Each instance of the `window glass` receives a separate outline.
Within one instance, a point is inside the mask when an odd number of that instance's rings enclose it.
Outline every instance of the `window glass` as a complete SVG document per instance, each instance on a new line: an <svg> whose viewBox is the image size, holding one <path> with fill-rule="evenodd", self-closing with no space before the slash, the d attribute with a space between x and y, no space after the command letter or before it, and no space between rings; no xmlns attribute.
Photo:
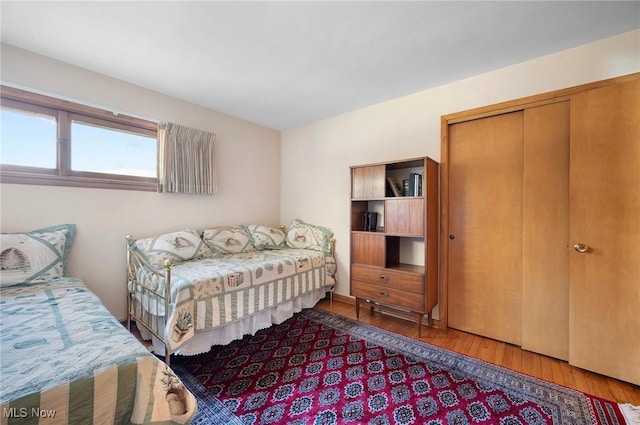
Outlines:
<svg viewBox="0 0 640 425"><path fill-rule="evenodd" d="M57 142L57 129L55 117L33 112L18 111L2 107L0 119L0 137L1 141L0 160L2 164L53 169L57 168Z"/></svg>
<svg viewBox="0 0 640 425"><path fill-rule="evenodd" d="M157 123L147 120L6 86L0 84L0 177L4 183L68 186L113 189L157 191Z"/></svg>
<svg viewBox="0 0 640 425"><path fill-rule="evenodd" d="M71 127L71 170L76 171L91 172L146 177L156 177L157 171L156 161L157 155L157 144L154 138L80 122L73 121Z"/></svg>

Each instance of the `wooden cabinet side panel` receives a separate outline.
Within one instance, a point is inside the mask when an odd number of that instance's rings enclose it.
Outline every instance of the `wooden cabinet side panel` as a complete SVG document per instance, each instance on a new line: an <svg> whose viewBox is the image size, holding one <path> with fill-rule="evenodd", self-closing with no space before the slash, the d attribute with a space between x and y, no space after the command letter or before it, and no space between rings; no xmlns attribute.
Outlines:
<svg viewBox="0 0 640 425"><path fill-rule="evenodd" d="M430 313L439 302L439 245L438 241L439 231L439 227L438 223L439 217L439 164L431 159L427 159L425 165L425 176L426 182L423 182L424 202L423 200L425 248L425 298L426 312Z"/></svg>
<svg viewBox="0 0 640 425"><path fill-rule="evenodd" d="M384 239L386 239L386 244L385 248L386 252L385 254L386 258L386 262L385 267L388 267L390 265L398 264L400 261L400 238L392 236L388 236Z"/></svg>
<svg viewBox="0 0 640 425"><path fill-rule="evenodd" d="M568 249L569 227L569 102L565 101L526 109L524 113L523 243L522 306L522 348L564 360L568 359L569 329L569 253Z"/></svg>

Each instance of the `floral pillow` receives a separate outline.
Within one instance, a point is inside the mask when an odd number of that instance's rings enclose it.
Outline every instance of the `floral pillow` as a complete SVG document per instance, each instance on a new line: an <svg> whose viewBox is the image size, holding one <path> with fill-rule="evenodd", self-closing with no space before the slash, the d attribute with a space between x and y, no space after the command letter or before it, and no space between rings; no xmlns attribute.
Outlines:
<svg viewBox="0 0 640 425"><path fill-rule="evenodd" d="M40 229L25 233L0 234L0 286L5 287L23 283L40 282L65 276L68 256L75 234L75 224L64 224Z"/></svg>
<svg viewBox="0 0 640 425"><path fill-rule="evenodd" d="M308 224L298 219L294 219L291 223L290 227L287 232L286 239L286 245L292 248L299 248L310 249L320 251L327 253L331 252L331 240L333 233L331 230L325 227Z"/></svg>
<svg viewBox="0 0 640 425"><path fill-rule="evenodd" d="M213 253L218 256L222 255L256 251L248 231L245 227L239 226L222 226L204 230L203 235L203 239L206 244Z"/></svg>
<svg viewBox="0 0 640 425"><path fill-rule="evenodd" d="M180 231L164 234L134 241L131 242L133 248L143 255L146 261L155 266L163 266L166 260L170 260L175 264L193 259L205 258L213 256L212 253L203 241L198 231L194 229L185 229Z"/></svg>
<svg viewBox="0 0 640 425"><path fill-rule="evenodd" d="M248 225L250 226L245 226L251 238L253 244L257 250L272 249L281 249L286 248L286 241L285 243L286 236L285 232L280 229L262 225Z"/></svg>

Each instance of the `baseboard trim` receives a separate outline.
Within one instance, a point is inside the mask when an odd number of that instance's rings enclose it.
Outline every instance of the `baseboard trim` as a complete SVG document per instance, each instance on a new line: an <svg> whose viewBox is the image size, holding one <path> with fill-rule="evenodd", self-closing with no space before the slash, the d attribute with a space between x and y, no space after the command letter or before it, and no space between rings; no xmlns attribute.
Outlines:
<svg viewBox="0 0 640 425"><path fill-rule="evenodd" d="M338 301L355 306L355 298L335 293L333 295L333 300Z"/></svg>

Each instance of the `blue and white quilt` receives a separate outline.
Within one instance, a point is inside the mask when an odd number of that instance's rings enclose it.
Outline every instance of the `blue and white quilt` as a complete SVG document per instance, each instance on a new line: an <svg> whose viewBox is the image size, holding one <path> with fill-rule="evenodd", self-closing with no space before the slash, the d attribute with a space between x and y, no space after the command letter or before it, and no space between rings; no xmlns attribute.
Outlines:
<svg viewBox="0 0 640 425"><path fill-rule="evenodd" d="M204 331L228 324L307 293L335 285L335 263L332 256L316 250L292 248L287 249L255 251L182 262L171 267L171 296L168 318L163 330L172 352L176 351L193 337L196 331ZM143 314L140 308L154 315L164 316L164 305L156 303L153 297L145 299L138 295L137 314ZM164 292L164 282L161 278L151 283L142 272L136 278L159 292Z"/></svg>
<svg viewBox="0 0 640 425"><path fill-rule="evenodd" d="M95 294L79 279L64 277L44 282L4 287L0 291L0 357L1 361L0 424L25 423L38 423L43 418L51 419L44 423L61 424L117 424L121 423L142 424L185 424L191 421L197 409L195 398L186 389L170 368L154 356L108 312Z"/></svg>

